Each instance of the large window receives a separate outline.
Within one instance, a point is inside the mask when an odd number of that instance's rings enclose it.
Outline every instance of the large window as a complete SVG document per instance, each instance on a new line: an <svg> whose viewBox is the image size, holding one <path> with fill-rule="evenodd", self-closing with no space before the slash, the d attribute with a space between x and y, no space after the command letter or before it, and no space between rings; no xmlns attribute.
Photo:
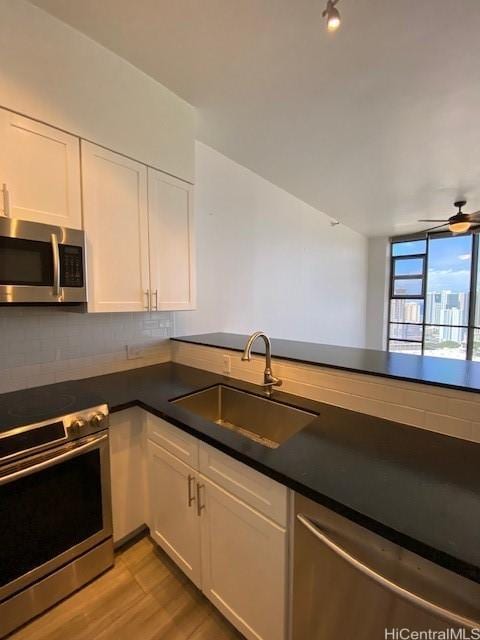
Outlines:
<svg viewBox="0 0 480 640"><path fill-rule="evenodd" d="M479 234L457 235L442 233L419 239L392 239L388 351L404 353L480 361L480 281Z"/></svg>

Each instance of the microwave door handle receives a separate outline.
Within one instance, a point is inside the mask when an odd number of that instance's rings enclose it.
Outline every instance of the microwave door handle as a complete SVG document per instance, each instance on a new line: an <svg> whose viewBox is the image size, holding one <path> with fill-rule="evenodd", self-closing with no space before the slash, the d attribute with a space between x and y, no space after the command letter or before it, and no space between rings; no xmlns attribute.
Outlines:
<svg viewBox="0 0 480 640"><path fill-rule="evenodd" d="M53 282L52 295L58 298L61 294L60 281L60 262L58 240L56 234L51 234L51 239L53 262Z"/></svg>
<svg viewBox="0 0 480 640"><path fill-rule="evenodd" d="M108 436L109 435L105 434L91 440L84 444L75 447L65 452L53 456L36 464L27 467L4 476L0 476L0 486L29 475L38 471L54 466L60 462L65 461L91 449L96 448L100 442L107 440Z"/></svg>
<svg viewBox="0 0 480 640"><path fill-rule="evenodd" d="M420 596L404 588L380 574L370 567L361 562L332 540L307 517L302 514L297 514L297 519L304 526L320 541L332 551L357 570L390 592L428 612L452 623L470 628L477 628L479 623L464 617L427 600Z"/></svg>
<svg viewBox="0 0 480 640"><path fill-rule="evenodd" d="M3 183L2 188L3 197L4 211L4 215L5 217L9 217L11 216L10 211L10 197L9 192L7 186L7 184Z"/></svg>

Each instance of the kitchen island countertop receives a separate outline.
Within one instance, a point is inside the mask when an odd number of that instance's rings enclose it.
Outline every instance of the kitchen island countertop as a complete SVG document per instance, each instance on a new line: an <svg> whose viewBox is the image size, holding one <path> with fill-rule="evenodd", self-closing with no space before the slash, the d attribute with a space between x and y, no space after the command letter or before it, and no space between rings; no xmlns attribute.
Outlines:
<svg viewBox="0 0 480 640"><path fill-rule="evenodd" d="M273 338L271 342L272 346L272 357L297 362L353 372L437 386L475 393L480 393L480 362L476 362L434 357L395 353L377 350L339 346ZM174 341L242 352L248 339L248 335L227 333L210 333L172 338ZM265 354L264 342L259 340L254 343L252 354Z"/></svg>

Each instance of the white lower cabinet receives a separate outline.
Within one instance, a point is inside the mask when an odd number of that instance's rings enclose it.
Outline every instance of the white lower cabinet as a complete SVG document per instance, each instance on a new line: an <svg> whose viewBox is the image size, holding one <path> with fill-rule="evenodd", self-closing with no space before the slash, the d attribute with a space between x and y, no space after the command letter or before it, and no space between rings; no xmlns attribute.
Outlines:
<svg viewBox="0 0 480 640"><path fill-rule="evenodd" d="M143 412L137 408L132 408L117 413L111 414L109 419L110 423L109 435L113 528L113 537L115 544L129 537L148 522L147 486L145 456L145 441L143 429Z"/></svg>
<svg viewBox="0 0 480 640"><path fill-rule="evenodd" d="M148 415L148 469L151 519L150 524L152 537L244 636L250 640L285 640L287 625L286 615L287 589L287 493L284 487L262 475L263 483L259 483L259 474L248 467L219 452L215 462L199 471L198 464L212 448L189 435L187 444L173 441L172 426L159 418ZM282 523L275 522L268 516L273 495L284 495L285 509L274 509L274 514L281 514ZM231 491L233 477L238 490L235 495ZM184 461L188 452L189 465L175 454L177 450ZM263 505L264 513L258 511L258 504ZM168 443L168 450L158 443ZM220 474L217 468L223 468L226 472ZM198 447L196 454L191 447ZM247 503L250 494L252 504ZM228 461L228 467L221 464Z"/></svg>
<svg viewBox="0 0 480 640"><path fill-rule="evenodd" d="M201 588L200 527L200 519L197 514L196 503L196 485L194 472L191 468L154 442L148 440L148 466L151 512L150 524L151 536L167 553L197 586Z"/></svg>
<svg viewBox="0 0 480 640"><path fill-rule="evenodd" d="M285 638L285 620L287 536L286 531L232 495L205 478L200 477L203 506L201 519L202 563L202 590L212 602L248 639L279 640Z"/></svg>

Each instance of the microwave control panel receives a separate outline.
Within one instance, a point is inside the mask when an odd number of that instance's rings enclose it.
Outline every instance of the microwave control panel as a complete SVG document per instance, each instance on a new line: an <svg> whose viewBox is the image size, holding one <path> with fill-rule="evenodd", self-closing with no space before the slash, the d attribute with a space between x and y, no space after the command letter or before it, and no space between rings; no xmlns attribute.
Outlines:
<svg viewBox="0 0 480 640"><path fill-rule="evenodd" d="M61 267L61 287L84 287L83 249L81 247L68 245L60 245L59 247Z"/></svg>

